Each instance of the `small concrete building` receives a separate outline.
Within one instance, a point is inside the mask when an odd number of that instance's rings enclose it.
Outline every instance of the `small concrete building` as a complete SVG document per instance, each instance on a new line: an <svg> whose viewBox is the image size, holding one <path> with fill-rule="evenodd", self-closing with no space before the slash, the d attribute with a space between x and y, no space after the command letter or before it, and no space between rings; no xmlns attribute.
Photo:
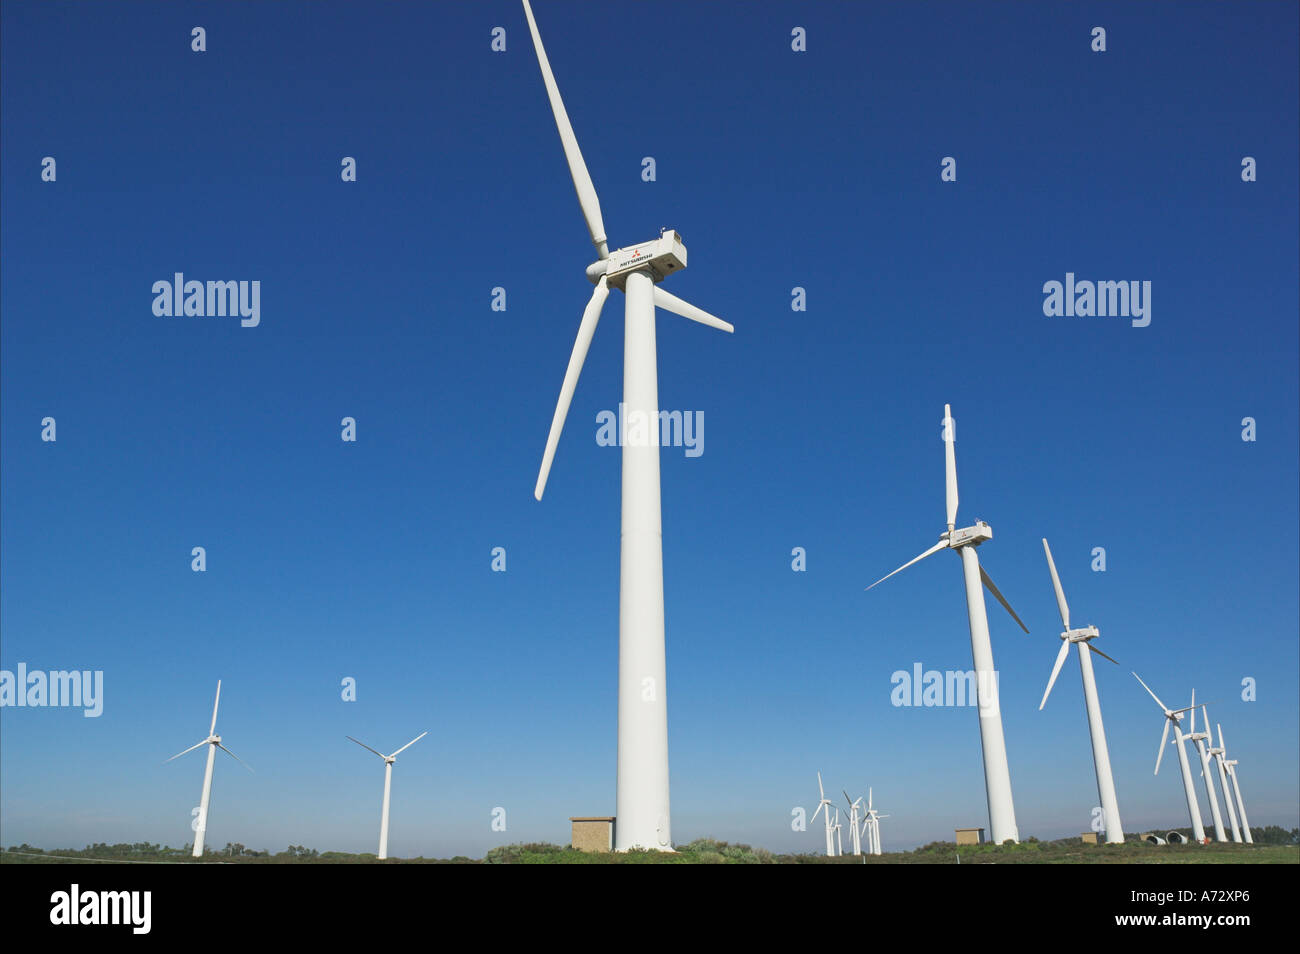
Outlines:
<svg viewBox="0 0 1300 954"><path fill-rule="evenodd" d="M980 827L978 828L959 828L955 830L956 842L958 846L967 845L976 845L984 843L984 829Z"/></svg>
<svg viewBox="0 0 1300 954"><path fill-rule="evenodd" d="M1081 841L1085 844L1099 844L1098 834L1095 832L1087 832L1081 834Z"/></svg>
<svg viewBox="0 0 1300 954"><path fill-rule="evenodd" d="M571 817L572 828L571 843L573 848L584 851L613 852L615 816L594 817Z"/></svg>

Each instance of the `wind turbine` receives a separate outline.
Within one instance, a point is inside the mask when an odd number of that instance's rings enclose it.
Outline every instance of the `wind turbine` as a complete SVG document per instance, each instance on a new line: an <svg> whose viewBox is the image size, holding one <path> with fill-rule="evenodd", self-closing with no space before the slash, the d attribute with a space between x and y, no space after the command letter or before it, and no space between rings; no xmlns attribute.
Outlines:
<svg viewBox="0 0 1300 954"><path fill-rule="evenodd" d="M1163 711L1166 720L1158 753L1154 774L1158 772L1168 738L1171 724L1174 730L1189 814L1195 840L1199 845L1205 842L1205 836L1200 811L1183 742L1185 738L1180 725L1182 714L1187 709L1169 710L1134 671L1134 675Z"/></svg>
<svg viewBox="0 0 1300 954"><path fill-rule="evenodd" d="M972 527L957 529L955 523L958 504L958 492L955 465L955 425L949 405L945 405L943 439L945 446L947 528L936 545L871 585L868 590L904 569L943 549L953 549L962 557L973 658L976 671L980 728L991 835L997 845L1009 840L1019 843L996 681L997 677L990 643L987 616L981 584L988 589L1027 634L1027 629L979 563L976 548L993 537L990 525L978 519Z"/></svg>
<svg viewBox="0 0 1300 954"><path fill-rule="evenodd" d="M1208 731L1208 716L1204 720L1204 731L1197 733L1196 728L1196 715L1195 692L1193 688L1192 697L1190 732L1187 738L1192 741L1199 755L1206 789L1209 800L1216 841L1221 842L1228 842L1224 829L1217 796L1210 770L1209 754L1206 740L1213 741Z"/></svg>
<svg viewBox="0 0 1300 954"><path fill-rule="evenodd" d="M1219 734L1219 745L1208 749L1210 755L1214 757L1229 817L1233 841L1238 844L1243 841L1237 818L1232 792L1229 786L1228 774L1224 764L1226 756L1225 750L1223 746L1221 725L1216 724ZM1203 703L1202 710L1205 723L1208 728L1208 713Z"/></svg>
<svg viewBox="0 0 1300 954"><path fill-rule="evenodd" d="M826 856L834 856L833 828L830 816L831 799L826 798L820 772L817 772L820 795L820 801L810 821L814 821L819 812L823 814L825 826L826 846Z"/></svg>
<svg viewBox="0 0 1300 954"><path fill-rule="evenodd" d="M846 791L845 790L844 796L850 808L850 813L849 824L852 835L852 840L853 854L857 856L862 854L861 849L861 833L859 827L859 807L862 800L860 796L856 801L850 801Z"/></svg>
<svg viewBox="0 0 1300 954"><path fill-rule="evenodd" d="M1099 630L1093 625L1071 630L1068 606L1048 543L1044 537L1043 544L1064 629L1061 635L1062 643L1040 706L1042 710L1068 654L1070 645L1077 644L1098 789L1108 843L1121 844L1124 840L1091 657L1089 650L1115 663L1116 661L1090 644L1090 640L1099 637Z"/></svg>
<svg viewBox="0 0 1300 954"><path fill-rule="evenodd" d="M1238 777L1236 771L1237 760L1226 759L1226 749L1223 742L1223 736L1220 724L1218 728L1220 739L1220 748L1224 750L1222 763L1228 773L1233 785L1244 841L1249 844L1254 844L1245 810Z"/></svg>
<svg viewBox="0 0 1300 954"><path fill-rule="evenodd" d="M392 769L396 756L429 733L425 731L391 754L385 755L349 735L345 737L380 757L385 763L385 777L381 819L378 859L384 861L387 857L387 847L388 843L390 798Z"/></svg>
<svg viewBox="0 0 1300 954"><path fill-rule="evenodd" d="M882 854L880 839L880 827L879 822L881 818L891 817L887 814L882 814L873 807L873 790L869 788L868 805L864 820L864 829L869 832L868 847L868 853L875 855Z"/></svg>
<svg viewBox="0 0 1300 954"><path fill-rule="evenodd" d="M833 826L836 842L836 847L835 856L842 856L842 844L841 825L838 807L833 810L835 811Z"/></svg>
<svg viewBox="0 0 1300 954"><path fill-rule="evenodd" d="M223 745L221 737L215 732L221 684L219 679L209 733L206 738L165 761L169 762L205 745L209 746L199 809L198 822L191 857L202 858L209 809L215 754L216 749L221 749L252 772L251 768Z"/></svg>
<svg viewBox="0 0 1300 954"><path fill-rule="evenodd" d="M610 287L625 291L624 395L620 417L622 456L619 681L615 851L639 847L671 850L667 725L655 307L730 333L733 326L663 290L658 284L666 276L686 267L687 251L676 231L664 230L659 238L609 252L598 199L554 78L528 0L522 0L544 82L584 218L599 259L586 268L587 279L596 285L581 320L554 414L535 489L535 498L541 500L577 381Z"/></svg>

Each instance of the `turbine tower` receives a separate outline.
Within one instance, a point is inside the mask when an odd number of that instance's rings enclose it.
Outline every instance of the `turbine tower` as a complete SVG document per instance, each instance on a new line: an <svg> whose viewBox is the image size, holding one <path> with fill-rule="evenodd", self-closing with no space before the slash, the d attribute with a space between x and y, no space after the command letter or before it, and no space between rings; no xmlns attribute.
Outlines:
<svg viewBox="0 0 1300 954"><path fill-rule="evenodd" d="M844 795L850 809L849 827L851 831L853 854L857 856L862 854L861 847L861 834L859 826L859 807L862 800L860 796L856 801L851 801L845 790Z"/></svg>
<svg viewBox="0 0 1300 954"><path fill-rule="evenodd" d="M1216 724L1219 734L1219 745L1208 750L1210 755L1214 757L1218 771L1220 782L1224 795L1224 801L1228 812L1233 842L1242 843L1242 837L1237 818L1232 792L1229 785L1228 773L1224 763L1226 756L1222 740L1221 725ZM1205 723L1208 728L1208 713L1203 703L1202 710Z"/></svg>
<svg viewBox="0 0 1300 954"><path fill-rule="evenodd" d="M836 806L834 817L833 828L835 833L836 847L835 856L842 856L842 840L840 816L838 808Z"/></svg>
<svg viewBox="0 0 1300 954"><path fill-rule="evenodd" d="M209 733L205 739L166 760L170 762L204 745L209 745L199 810L198 820L192 852L192 857L198 858L202 857L208 817L215 756L216 749L220 748L251 772L251 768L223 745L221 737L215 732L221 684L219 679Z"/></svg>
<svg viewBox="0 0 1300 954"><path fill-rule="evenodd" d="M1078 629L1071 629L1068 606L1048 543L1044 537L1043 544L1064 628L1061 634L1062 643L1040 706L1042 710L1068 654L1070 645L1077 644L1087 715L1091 737L1098 790L1108 843L1117 844L1123 843L1124 839L1090 652L1114 662L1115 660L1091 645L1090 640L1099 637L1099 630L1092 625Z"/></svg>
<svg viewBox="0 0 1300 954"><path fill-rule="evenodd" d="M819 812L824 816L826 847L826 853L828 857L834 857L833 825L830 816L831 799L826 798L820 772L817 772L820 795L820 801L810 821L814 821Z"/></svg>
<svg viewBox="0 0 1300 954"><path fill-rule="evenodd" d="M587 279L596 284L580 324L554 414L534 494L540 502L577 382L610 287L625 291L624 399L619 417L622 452L618 728L615 851L638 847L671 851L667 723L655 307L730 333L733 326L666 292L657 283L686 266L687 252L677 232L666 229L659 238L609 252L598 199L554 78L528 0L522 1L544 82L579 201L598 259L586 268Z"/></svg>
<svg viewBox="0 0 1300 954"><path fill-rule="evenodd" d="M391 781L392 769L396 756L428 734L426 730L390 755L385 755L354 738L350 736L344 736L350 740L375 754L385 761L385 776L378 855L379 860L387 860L387 853L389 826Z"/></svg>
<svg viewBox="0 0 1300 954"><path fill-rule="evenodd" d="M1158 772L1168 738L1171 724L1174 730L1189 814L1195 840L1199 845L1206 841L1199 807L1184 745L1184 737L1180 725L1182 714L1187 709L1169 710L1134 671L1134 675L1163 711L1166 720L1158 753L1154 774Z"/></svg>
<svg viewBox="0 0 1300 954"><path fill-rule="evenodd" d="M1241 792L1239 780L1236 771L1237 760L1226 759L1226 749L1223 742L1223 736L1220 724L1218 728L1220 739L1220 748L1224 749L1223 756L1223 765L1226 769L1232 782L1244 840L1248 844L1254 844L1244 806L1244 802Z"/></svg>
<svg viewBox="0 0 1300 954"><path fill-rule="evenodd" d="M960 555L963 567L973 659L976 670L980 728L991 835L995 844L1018 840L1010 778L997 689L997 676L990 642L987 616L981 583L988 589L1027 634L1027 629L980 565L975 548L992 538L991 526L979 520L971 527L958 529L955 522L958 505L958 492L955 465L955 425L949 405L945 405L943 436L945 448L947 527L937 544L870 586L868 590L904 569L943 549L954 549Z"/></svg>
<svg viewBox="0 0 1300 954"><path fill-rule="evenodd" d="M1203 720L1205 732L1196 732L1196 714L1195 691L1193 688L1192 697L1190 732L1187 738L1192 741L1199 755L1202 769L1202 773L1211 809L1212 820L1214 825L1216 842L1228 842L1223 824L1218 801L1211 774L1207 740L1213 742L1208 732L1208 716Z"/></svg>

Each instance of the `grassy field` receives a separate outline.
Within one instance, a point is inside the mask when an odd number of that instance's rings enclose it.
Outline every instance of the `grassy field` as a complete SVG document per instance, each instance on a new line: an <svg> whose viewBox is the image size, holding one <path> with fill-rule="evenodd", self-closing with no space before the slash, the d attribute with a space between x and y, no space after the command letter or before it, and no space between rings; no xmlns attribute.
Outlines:
<svg viewBox="0 0 1300 954"><path fill-rule="evenodd" d="M746 845L699 839L681 847L673 854L650 851L617 854L580 852L569 847L542 843L496 847L482 859L459 857L448 859L388 859L387 864L902 864L1300 864L1300 844L1264 844L1152 845L1133 837L1122 845L1086 845L1076 838L1050 842L1028 840L1018 845L957 846L951 842L936 842L911 851L888 853L878 856L844 856L832 858L817 854L780 855ZM25 845L0 853L0 864L139 863L330 864L380 863L373 854L319 853L295 848L281 853L233 854L211 851L199 862L182 851L151 846L97 845L83 850L41 851Z"/></svg>

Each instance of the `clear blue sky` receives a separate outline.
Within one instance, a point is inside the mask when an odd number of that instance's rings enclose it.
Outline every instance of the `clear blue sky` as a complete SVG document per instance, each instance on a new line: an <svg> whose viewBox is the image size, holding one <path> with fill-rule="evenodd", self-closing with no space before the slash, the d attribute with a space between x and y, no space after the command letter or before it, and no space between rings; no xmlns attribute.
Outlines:
<svg viewBox="0 0 1300 954"><path fill-rule="evenodd" d="M931 544L943 528L942 405L954 405L963 524L983 517L996 531L980 556L1033 635L988 606L1020 832L1048 839L1086 830L1097 797L1076 661L1071 659L1044 713L1037 710L1061 630L1039 538L1049 537L1077 622L1102 628L1097 676L1126 829L1187 824L1174 762L1152 778L1161 715L1129 674L1136 668L1166 701L1206 698L1238 765L1252 824L1297 825L1298 588L1297 13L1296 4L691 4L591 4L538 0L534 11L602 204L612 247L680 230L691 256L668 289L736 324L734 337L659 313L660 404L705 413L704 454L661 453L674 834L819 851L820 831L791 832L791 808L816 804L816 770L834 791L875 789L886 850L914 846L987 821L976 712L891 706L891 672L972 667L959 561L943 553L868 593L863 587ZM105 711L3 709L1 841L56 847L103 841L187 842L203 756L161 763L205 734L217 678L224 680L219 732L257 774L218 761L208 844L374 851L383 771L345 732L387 752L428 728L394 770L392 854L477 855L504 841L568 841L568 815L614 813L620 456L595 442L595 416L621 396L622 295L611 296L580 382L543 503L531 491L588 284L589 246L519 4L5 4L2 16L0 667L104 670ZM261 281L261 323L153 316L151 285L180 271L191 279ZM1042 284L1076 278L1152 282L1152 322L1044 316ZM207 548L207 572L190 572L191 547ZM356 157L358 182L340 181L341 157ZM207 52L190 52L192 26L207 28ZM941 157L957 159L957 182L940 182ZM1256 157L1258 182L1241 181L1242 156ZM342 417L358 420L358 441L340 441ZM44 416L57 418L57 443L39 439ZM807 28L807 52L790 50L792 27ZM40 181L43 156L56 157L57 182ZM494 26L507 29L507 52L489 50ZM1096 25L1107 28L1107 52L1089 50ZM793 547L807 548L807 572L791 571ZM489 829L495 806L507 809L507 832ZM806 288L807 312L791 311L793 287Z"/></svg>

